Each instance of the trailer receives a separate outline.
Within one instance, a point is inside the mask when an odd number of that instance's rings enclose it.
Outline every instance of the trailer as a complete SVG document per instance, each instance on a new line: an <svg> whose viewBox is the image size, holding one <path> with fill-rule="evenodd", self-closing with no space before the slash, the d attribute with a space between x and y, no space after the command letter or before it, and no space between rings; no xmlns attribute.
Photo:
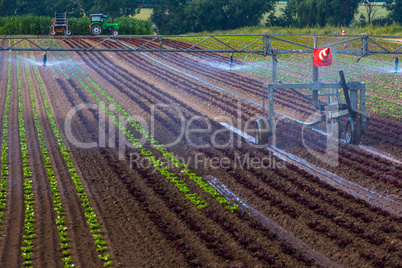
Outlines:
<svg viewBox="0 0 402 268"><path fill-rule="evenodd" d="M52 36L54 36L58 33L62 33L66 36L70 36L72 33L68 25L68 21L66 17L66 12L64 13L55 13L55 17L51 22L50 30L49 34Z"/></svg>

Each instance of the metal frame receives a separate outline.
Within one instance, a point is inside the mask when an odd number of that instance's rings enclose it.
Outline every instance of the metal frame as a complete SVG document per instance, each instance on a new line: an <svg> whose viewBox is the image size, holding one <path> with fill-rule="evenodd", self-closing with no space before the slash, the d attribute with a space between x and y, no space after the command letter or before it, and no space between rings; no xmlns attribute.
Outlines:
<svg viewBox="0 0 402 268"><path fill-rule="evenodd" d="M313 126L322 122L326 122L328 131L328 126L336 120L339 122L341 117L348 117L350 121L354 124L353 128L358 128L358 132L350 134L355 135L350 142L357 145L360 141L360 135L365 133L365 120L370 118L369 114L365 110L365 83L354 81L346 83L343 71L339 71L341 80L339 83L323 83L318 81L319 73L319 68L312 63L312 82L308 83L283 83L277 80L277 54L292 53L290 52L273 49L265 53L272 55L272 71L273 83L263 85L268 91L268 124L267 129L258 129L259 133L268 132L272 135L275 135L274 112L274 92L284 88L289 89L307 100L312 102L315 108L323 113L320 119L314 122L303 123L308 126ZM363 57L375 54L397 54L402 46L392 51L388 50L366 35L357 38L353 38L324 46L329 47L360 39L361 37L361 51L348 51L348 54L360 56L357 62ZM382 51L369 51L369 41L382 49ZM345 96L346 104L342 104L339 95L339 88L342 88ZM328 104L324 105L319 102L319 97L328 97ZM314 49L318 48L318 36L314 36ZM311 89L312 94L305 94L299 89ZM331 93L320 93L320 90L331 88ZM345 53L344 51L332 50L333 53ZM268 139L261 141L261 144L268 144ZM285 41L297 45L303 45L288 41ZM359 114L360 120L356 121ZM303 53L306 51L301 51L298 53Z"/></svg>
<svg viewBox="0 0 402 268"><path fill-rule="evenodd" d="M354 35L302 35L280 34L268 34L264 35L199 35L177 36L106 36L79 36L57 37L0 37L0 41L9 39L18 41L9 47L0 47L0 50L25 51L121 51L144 52L182 52L203 53L207 52L234 53L253 53L268 56L273 56L290 53L313 53L314 48L318 47L317 45L319 37L326 37L347 38L349 39L326 45L324 47L330 47L350 42L356 40L361 40L361 49L357 50L339 49L333 49L331 53L341 53L363 57L378 54L395 54L402 53L402 46L392 50L385 48L372 38L385 38L402 39L402 36ZM74 41L74 39L85 39L98 40L96 44L89 48L85 48L75 43L78 47L70 48L54 48L53 45L47 46L41 46L34 41L37 39L56 39L60 43L66 40ZM201 41L187 48L181 48L171 42L169 39L174 38L180 38L183 42L187 38L195 38L193 37L203 38ZM255 40L244 45L244 47L238 48L229 41L223 41L222 38L231 37L237 37L255 37ZM314 46L307 46L303 44L284 39L295 36L312 37ZM278 41L291 44L301 48L299 49L276 49L272 44L272 40ZM206 42L212 40L226 48L224 49L202 49L196 48ZM137 47L125 43L126 40L140 39L141 38L151 38L148 42ZM19 40L27 40L32 43L38 48L19 48L15 47ZM98 46L107 41L112 41L122 46L119 48L107 48ZM153 42L158 43L159 48L144 48L149 44ZM380 50L369 50L369 43L374 44ZM262 45L257 49L250 49L255 44Z"/></svg>

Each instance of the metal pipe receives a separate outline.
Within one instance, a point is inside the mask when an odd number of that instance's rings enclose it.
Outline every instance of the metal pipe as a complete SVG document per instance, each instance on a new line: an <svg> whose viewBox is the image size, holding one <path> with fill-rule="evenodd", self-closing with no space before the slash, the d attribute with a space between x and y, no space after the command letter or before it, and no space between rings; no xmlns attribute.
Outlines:
<svg viewBox="0 0 402 268"><path fill-rule="evenodd" d="M366 88L364 82L360 90L360 110L364 111L365 113L365 90ZM366 116L362 114L361 113L360 120L360 130L363 135L365 132L365 122Z"/></svg>
<svg viewBox="0 0 402 268"><path fill-rule="evenodd" d="M341 82L343 89L345 98L348 108L349 115L354 119L355 119L355 113L353 112L350 98L349 93L349 88L347 85L344 74L343 70L340 70L339 73L341 81Z"/></svg>
<svg viewBox="0 0 402 268"><path fill-rule="evenodd" d="M269 111L268 118L269 128L270 134L272 134L275 140L275 133L274 114L274 105L273 101L274 89L270 84L269 88L268 97L268 107Z"/></svg>
<svg viewBox="0 0 402 268"><path fill-rule="evenodd" d="M318 100L318 89L314 89L314 87L312 90L313 104L316 109L320 111L324 111L325 108L324 105L320 104ZM314 65L314 57L313 60L313 82L318 82L319 71L317 66ZM316 36L314 36L314 48L316 49L318 46L318 37Z"/></svg>
<svg viewBox="0 0 402 268"><path fill-rule="evenodd" d="M275 84L277 77L277 60L276 55L274 52L272 55L272 62L273 66L272 71L273 71L273 75L272 79Z"/></svg>

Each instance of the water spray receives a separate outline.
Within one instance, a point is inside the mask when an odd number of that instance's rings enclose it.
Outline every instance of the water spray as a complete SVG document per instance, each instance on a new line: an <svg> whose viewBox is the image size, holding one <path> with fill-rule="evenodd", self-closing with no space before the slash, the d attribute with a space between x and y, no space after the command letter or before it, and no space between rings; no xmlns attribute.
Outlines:
<svg viewBox="0 0 402 268"><path fill-rule="evenodd" d="M46 66L47 58L46 52L43 52L43 66Z"/></svg>
<svg viewBox="0 0 402 268"><path fill-rule="evenodd" d="M395 59L395 74L399 73L398 72L398 62L399 64L398 54L396 54Z"/></svg>

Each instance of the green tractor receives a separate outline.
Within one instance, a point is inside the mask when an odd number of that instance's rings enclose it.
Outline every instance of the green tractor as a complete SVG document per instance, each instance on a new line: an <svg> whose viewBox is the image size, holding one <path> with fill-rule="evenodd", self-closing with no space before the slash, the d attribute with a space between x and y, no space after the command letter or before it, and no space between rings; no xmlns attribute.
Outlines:
<svg viewBox="0 0 402 268"><path fill-rule="evenodd" d="M90 30L90 33L94 35L99 35L106 31L110 32L113 35L118 35L120 27L120 23L112 23L104 22L103 19L109 17L108 15L100 14L92 14L90 15L91 19L91 22L89 26Z"/></svg>

